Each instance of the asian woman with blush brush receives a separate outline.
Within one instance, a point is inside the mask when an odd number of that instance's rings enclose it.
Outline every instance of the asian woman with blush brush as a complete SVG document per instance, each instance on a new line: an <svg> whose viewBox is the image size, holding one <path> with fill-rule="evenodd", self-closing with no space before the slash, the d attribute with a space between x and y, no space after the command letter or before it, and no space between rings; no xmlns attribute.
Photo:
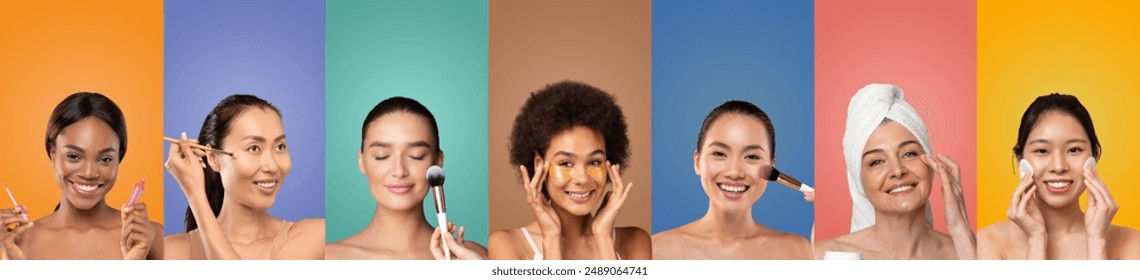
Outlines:
<svg viewBox="0 0 1140 280"><path fill-rule="evenodd" d="M752 103L741 101L728 101L713 109L704 120L697 137L697 146L693 154L693 167L709 200L707 212L703 217L680 227L664 231L653 236L654 259L811 259L811 246L806 239L797 235L778 231L753 220L752 207L766 191L769 180L804 193L804 199L810 201L814 199L814 190L775 168L775 130L767 114Z"/></svg>

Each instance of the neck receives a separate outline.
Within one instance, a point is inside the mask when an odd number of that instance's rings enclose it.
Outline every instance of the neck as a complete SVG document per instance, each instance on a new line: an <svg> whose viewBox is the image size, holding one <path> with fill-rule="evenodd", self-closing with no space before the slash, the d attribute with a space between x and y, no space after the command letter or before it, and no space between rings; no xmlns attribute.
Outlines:
<svg viewBox="0 0 1140 280"><path fill-rule="evenodd" d="M378 205L375 209L372 220L365 229L366 235L378 237L384 241L376 244L400 251L422 251L424 242L430 242L430 237L435 229L430 224L427 220L422 209L423 206L421 202L414 207L404 210L385 209Z"/></svg>
<svg viewBox="0 0 1140 280"><path fill-rule="evenodd" d="M1060 208L1055 208L1045 205L1043 201L1038 200L1037 203L1042 213L1046 228L1046 232L1053 233L1081 233L1085 232L1084 215L1081 211L1079 204L1075 201L1067 206Z"/></svg>
<svg viewBox="0 0 1140 280"><path fill-rule="evenodd" d="M268 214L267 209L257 209L250 207L232 199L233 196L227 195L223 198L223 206L217 218L219 225L230 241L249 242L257 239L264 238L272 238L276 233L278 224L277 219Z"/></svg>
<svg viewBox="0 0 1140 280"><path fill-rule="evenodd" d="M890 255L901 255L913 258L918 252L924 242L930 241L929 235L933 233L933 228L931 223L925 218L925 208L923 207L916 211L904 213L885 213L876 211L876 221L874 225L870 227L871 233L874 238L879 240L879 244L885 244L886 252Z"/></svg>
<svg viewBox="0 0 1140 280"><path fill-rule="evenodd" d="M98 202L95 206L90 209L80 209L71 204L66 198L61 198L59 208L55 213L59 217L61 224L76 228L90 228L100 226L100 220L109 216L117 216L116 210L106 205L104 200Z"/></svg>
<svg viewBox="0 0 1140 280"><path fill-rule="evenodd" d="M761 226L754 221L750 209L737 210L733 211L722 209L710 201L709 207L705 215L695 222L698 227L705 230L708 235L714 239L722 241L733 240L738 240L742 238L746 238Z"/></svg>

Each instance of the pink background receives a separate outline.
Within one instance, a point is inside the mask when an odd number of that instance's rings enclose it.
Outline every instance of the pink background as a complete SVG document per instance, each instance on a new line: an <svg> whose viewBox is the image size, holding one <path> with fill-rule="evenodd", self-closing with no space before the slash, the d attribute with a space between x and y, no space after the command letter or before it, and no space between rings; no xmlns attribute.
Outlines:
<svg viewBox="0 0 1140 280"><path fill-rule="evenodd" d="M816 240L829 239L848 233L850 229L851 200L847 185L842 146L842 140L849 100L858 90L868 83L894 83L903 89L906 101L918 110L929 130L934 152L948 156L961 165L964 194L972 228L976 228L975 186L976 182L975 114L976 72L976 24L975 3L971 1L844 1L818 0L815 7L816 38L815 165L817 197L816 204ZM935 177L930 200L934 213L936 230L945 231L940 178Z"/></svg>

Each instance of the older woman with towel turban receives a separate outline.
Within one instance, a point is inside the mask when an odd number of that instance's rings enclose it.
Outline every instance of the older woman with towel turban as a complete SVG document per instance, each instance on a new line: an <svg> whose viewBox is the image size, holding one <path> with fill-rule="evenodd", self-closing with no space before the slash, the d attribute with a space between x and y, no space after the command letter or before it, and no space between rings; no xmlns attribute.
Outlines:
<svg viewBox="0 0 1140 280"><path fill-rule="evenodd" d="M859 90L850 102L843 143L848 183L852 198L851 233L832 239L818 242L815 247L817 257L823 257L831 252L858 253L865 259L975 259L975 236L967 219L958 165L948 157L933 154L926 128L918 114L903 98L903 91L895 85L871 84ZM928 197L933 188L934 172L940 173L949 235L934 230Z"/></svg>

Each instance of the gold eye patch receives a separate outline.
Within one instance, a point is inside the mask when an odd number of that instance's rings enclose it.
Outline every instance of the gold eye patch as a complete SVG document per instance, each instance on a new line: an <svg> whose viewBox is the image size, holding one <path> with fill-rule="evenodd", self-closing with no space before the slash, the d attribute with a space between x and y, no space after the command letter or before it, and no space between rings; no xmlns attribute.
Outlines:
<svg viewBox="0 0 1140 280"><path fill-rule="evenodd" d="M590 166L586 168L587 174L593 178L598 181L605 181L607 174L606 167L598 165L600 166Z"/></svg>
<svg viewBox="0 0 1140 280"><path fill-rule="evenodd" d="M574 175L574 171L573 167L569 167L551 164L548 172L558 179L569 178Z"/></svg>

